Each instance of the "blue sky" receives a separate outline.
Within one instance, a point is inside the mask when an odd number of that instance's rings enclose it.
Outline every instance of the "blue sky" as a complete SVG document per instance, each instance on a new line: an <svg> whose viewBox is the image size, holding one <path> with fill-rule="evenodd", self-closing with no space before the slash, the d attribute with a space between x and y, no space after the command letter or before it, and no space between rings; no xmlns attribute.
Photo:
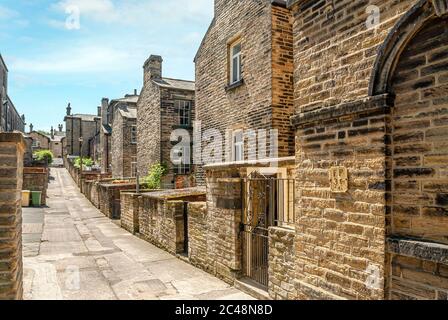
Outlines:
<svg viewBox="0 0 448 320"><path fill-rule="evenodd" d="M8 93L21 114L25 113L28 125L31 121L36 129L46 130L63 122L67 103L71 102L74 113L95 113L102 97L118 98L136 89L141 90L143 76L142 65L150 54L160 54L164 57L163 76L193 80L194 76L193 58L213 16L213 0L24 0L0 0L0 52L3 56L9 69ZM71 17L79 11L79 25Z"/></svg>

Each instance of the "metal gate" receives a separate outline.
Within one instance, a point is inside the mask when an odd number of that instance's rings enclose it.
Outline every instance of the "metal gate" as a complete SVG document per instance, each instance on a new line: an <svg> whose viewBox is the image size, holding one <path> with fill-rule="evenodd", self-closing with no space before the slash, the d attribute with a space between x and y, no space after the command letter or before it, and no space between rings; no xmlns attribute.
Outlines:
<svg viewBox="0 0 448 320"><path fill-rule="evenodd" d="M295 183L294 179L283 179L277 178L277 175L263 175L256 171L243 180L242 196L243 200L242 223L242 260L243 276L250 278L267 289L269 278L268 272L269 266L269 238L268 231L270 226L280 226L284 227L294 225L295 217L294 207L295 191Z"/></svg>
<svg viewBox="0 0 448 320"><path fill-rule="evenodd" d="M242 241L243 275L255 281L264 287L268 286L268 227L272 225L269 207L272 202L270 198L272 184L270 179L254 171L243 183L243 196L244 202L242 222Z"/></svg>

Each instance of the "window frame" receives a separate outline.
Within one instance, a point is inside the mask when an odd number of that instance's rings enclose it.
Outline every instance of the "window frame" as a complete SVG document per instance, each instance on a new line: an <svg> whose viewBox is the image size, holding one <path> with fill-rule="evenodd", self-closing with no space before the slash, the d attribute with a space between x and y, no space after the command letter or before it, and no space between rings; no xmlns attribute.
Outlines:
<svg viewBox="0 0 448 320"><path fill-rule="evenodd" d="M237 162L244 161L244 154L245 150L244 141L244 131L242 130L234 130L232 133L232 160L233 162ZM239 152L241 157L241 159L237 159L237 154L236 150L237 146L239 148ZM241 141L236 142L236 137L241 134Z"/></svg>
<svg viewBox="0 0 448 320"><path fill-rule="evenodd" d="M184 146L179 146L178 152L183 154L182 155L181 160L179 164L177 164L175 170L176 170L176 174L181 175L187 175L191 173L191 146L188 146L188 152L190 160L189 163L185 164L183 160L184 158Z"/></svg>
<svg viewBox="0 0 448 320"><path fill-rule="evenodd" d="M130 132L131 130L130 135L131 133L130 140L131 144L133 145L137 144L137 138L138 140L137 131L137 125L131 125Z"/></svg>
<svg viewBox="0 0 448 320"><path fill-rule="evenodd" d="M192 101L188 100L176 100L176 107L179 118L179 125L185 127L190 127L192 124ZM182 115L181 111L183 111Z"/></svg>
<svg viewBox="0 0 448 320"><path fill-rule="evenodd" d="M229 45L229 85L233 85L241 81L242 79L242 46L241 41L242 40L238 39L234 41ZM235 80L234 78L234 60L237 59L237 76ZM238 53L234 55L234 48L238 46L240 46L240 49Z"/></svg>

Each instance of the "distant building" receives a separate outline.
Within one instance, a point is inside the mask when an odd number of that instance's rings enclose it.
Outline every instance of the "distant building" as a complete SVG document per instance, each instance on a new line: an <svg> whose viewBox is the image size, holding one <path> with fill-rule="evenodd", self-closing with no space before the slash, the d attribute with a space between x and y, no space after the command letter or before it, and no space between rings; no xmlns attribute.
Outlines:
<svg viewBox="0 0 448 320"><path fill-rule="evenodd" d="M13 103L8 95L8 70L6 65L1 55L0 56L0 132L9 132L16 131L25 132L25 119L24 115L21 116L18 112Z"/></svg>
<svg viewBox="0 0 448 320"><path fill-rule="evenodd" d="M93 153L90 147L89 141L96 135L100 128L100 124L101 118L96 115L86 114L72 114L70 103L67 108L67 113L64 119L66 126L66 131L65 152L67 156L76 156L91 157Z"/></svg>
<svg viewBox="0 0 448 320"><path fill-rule="evenodd" d="M136 113L137 103L139 96L136 89L133 94L129 94L122 98L109 101L109 98L103 98L98 111L99 116L101 116L101 129L99 133L99 149L97 153L97 156L100 160L102 171L104 173L108 173L112 172L112 152L113 150L112 145L114 120L117 110L135 110L130 112ZM119 133L121 137L121 129Z"/></svg>
<svg viewBox="0 0 448 320"><path fill-rule="evenodd" d="M192 137L192 123L195 111L195 83L191 81L167 78L162 76L162 57L151 55L144 65L144 85L137 106L137 114L138 149L137 154L138 170L140 175L146 175L150 166L159 162L167 166L168 172L163 181L164 187L170 188L176 184L176 180L190 175L192 171L191 160L176 164L171 161L171 155L174 145L171 141L171 133L177 129L186 130ZM191 159L191 148L186 146L185 150L179 150L178 156Z"/></svg>
<svg viewBox="0 0 448 320"><path fill-rule="evenodd" d="M32 140L32 148L33 152L41 150L50 150L50 145L51 141L50 137L45 134L41 132L35 131L31 131L33 132L28 133L28 135Z"/></svg>

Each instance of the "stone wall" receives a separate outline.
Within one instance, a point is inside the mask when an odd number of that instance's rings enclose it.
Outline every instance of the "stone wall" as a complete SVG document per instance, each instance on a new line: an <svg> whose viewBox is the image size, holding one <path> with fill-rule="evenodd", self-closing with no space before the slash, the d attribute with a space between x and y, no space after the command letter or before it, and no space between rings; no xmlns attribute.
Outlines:
<svg viewBox="0 0 448 320"><path fill-rule="evenodd" d="M277 300L293 300L297 299L297 293L294 285L294 281L296 277L295 272L295 247L294 243L295 235L295 230L273 227L269 229L269 287L268 291L271 298Z"/></svg>
<svg viewBox="0 0 448 320"><path fill-rule="evenodd" d="M139 222L140 234L144 239L173 254L182 253L184 250L184 243L185 239L184 232L184 201L178 200L168 201L161 199L153 198L143 195L140 201L139 214Z"/></svg>
<svg viewBox="0 0 448 320"><path fill-rule="evenodd" d="M141 197L140 194L121 192L121 227L133 234L140 233L139 220L139 202Z"/></svg>
<svg viewBox="0 0 448 320"><path fill-rule="evenodd" d="M42 206L46 205L47 196L47 192L49 180L49 168L39 168L33 167L31 168L23 168L23 190L36 191L42 192L41 201Z"/></svg>
<svg viewBox="0 0 448 320"><path fill-rule="evenodd" d="M21 197L23 170L23 156L25 147L22 135L17 133L0 133L0 240L0 268L1 272L0 279L0 300L22 300L23 292L22 234L22 220Z"/></svg>
<svg viewBox="0 0 448 320"><path fill-rule="evenodd" d="M116 184L109 182L99 182L98 185L98 194L99 208L102 213L106 216L111 219L120 219L121 212L120 201L120 192L124 190L128 190L135 189L136 184L131 182Z"/></svg>
<svg viewBox="0 0 448 320"><path fill-rule="evenodd" d="M188 204L188 256L191 264L212 273L214 270L209 265L208 257L210 253L208 249L208 223L207 206L206 202L193 202Z"/></svg>

